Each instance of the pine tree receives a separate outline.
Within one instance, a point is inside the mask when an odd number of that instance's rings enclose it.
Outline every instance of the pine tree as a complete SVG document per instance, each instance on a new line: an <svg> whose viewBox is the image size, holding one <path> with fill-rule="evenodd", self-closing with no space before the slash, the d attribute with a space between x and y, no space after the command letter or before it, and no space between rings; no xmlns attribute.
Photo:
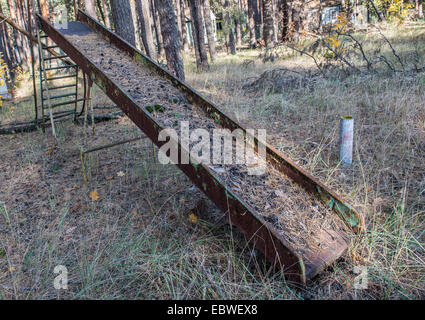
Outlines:
<svg viewBox="0 0 425 320"><path fill-rule="evenodd" d="M135 46L135 33L132 14L129 0L111 0L111 4L112 18L114 23L115 31L116 33L132 45Z"/></svg>
<svg viewBox="0 0 425 320"><path fill-rule="evenodd" d="M152 60L157 61L157 53L154 42L153 38L152 27L152 23L149 11L149 2L142 0L136 0L136 6L139 19L141 26L142 35L142 39L145 49L146 53Z"/></svg>
<svg viewBox="0 0 425 320"><path fill-rule="evenodd" d="M208 45L211 61L214 62L216 61L216 44L214 36L214 30L211 18L211 11L210 7L209 0L203 0L203 4L204 16L206 30L208 41Z"/></svg>
<svg viewBox="0 0 425 320"><path fill-rule="evenodd" d="M202 8L200 0L189 0L189 3L191 14L193 26L193 37L196 56L197 68L200 70L208 70L209 67L206 48L205 43L204 30L204 26L202 16Z"/></svg>
<svg viewBox="0 0 425 320"><path fill-rule="evenodd" d="M180 52L180 47L178 34L177 23L176 17L172 0L155 0L156 8L157 8L160 21L163 39L165 53L169 69L174 73L176 77L183 81L185 80L184 67L181 57Z"/></svg>

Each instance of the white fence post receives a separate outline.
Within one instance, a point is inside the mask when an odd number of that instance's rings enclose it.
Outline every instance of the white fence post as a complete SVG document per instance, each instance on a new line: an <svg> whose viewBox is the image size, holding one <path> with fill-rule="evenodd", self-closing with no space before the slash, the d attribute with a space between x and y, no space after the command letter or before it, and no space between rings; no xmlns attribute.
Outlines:
<svg viewBox="0 0 425 320"><path fill-rule="evenodd" d="M350 116L343 116L340 120L340 160L342 164L347 164L352 165L353 146L354 124L354 119Z"/></svg>

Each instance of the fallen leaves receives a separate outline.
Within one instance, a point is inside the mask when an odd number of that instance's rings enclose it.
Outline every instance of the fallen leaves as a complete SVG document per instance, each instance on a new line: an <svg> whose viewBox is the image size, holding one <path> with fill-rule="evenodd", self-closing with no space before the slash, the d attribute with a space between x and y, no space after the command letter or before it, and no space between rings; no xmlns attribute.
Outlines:
<svg viewBox="0 0 425 320"><path fill-rule="evenodd" d="M189 221L194 224L196 224L198 222L198 218L192 211L189 216Z"/></svg>
<svg viewBox="0 0 425 320"><path fill-rule="evenodd" d="M95 189L91 192L90 193L90 197L92 201L97 201L99 200L99 196L98 193L96 189Z"/></svg>
<svg viewBox="0 0 425 320"><path fill-rule="evenodd" d="M133 209L131 212L131 216L134 217L136 217L138 213L136 209Z"/></svg>
<svg viewBox="0 0 425 320"><path fill-rule="evenodd" d="M53 153L54 147L53 145L50 145L47 150L46 153L47 155L51 155Z"/></svg>

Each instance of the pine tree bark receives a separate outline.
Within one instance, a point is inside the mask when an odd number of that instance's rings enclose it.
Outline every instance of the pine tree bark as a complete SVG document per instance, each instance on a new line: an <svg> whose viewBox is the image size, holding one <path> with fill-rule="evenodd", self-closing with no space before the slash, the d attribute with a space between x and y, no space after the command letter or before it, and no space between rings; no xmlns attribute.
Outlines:
<svg viewBox="0 0 425 320"><path fill-rule="evenodd" d="M240 22L239 17L236 17L234 20L235 26L236 44L236 45L240 47L242 44L242 35Z"/></svg>
<svg viewBox="0 0 425 320"><path fill-rule="evenodd" d="M156 6L153 0L150 0L152 16L157 43L157 48L159 56L163 56L165 52L164 51L163 39L162 34L159 17Z"/></svg>
<svg viewBox="0 0 425 320"><path fill-rule="evenodd" d="M199 55L197 55L197 68L200 70L209 70L209 67L206 48L205 44L204 27L202 16L202 8L200 0L189 0L189 5L191 13L193 24L193 36L195 44L195 49Z"/></svg>
<svg viewBox="0 0 425 320"><path fill-rule="evenodd" d="M17 18L18 23L26 30L28 31L27 19L25 17L24 7L22 1L24 0L15 0L15 3ZM30 54L29 41L26 36L22 35L24 34L19 33L20 41L21 41L24 54L25 58L25 65L26 69L29 69L30 65Z"/></svg>
<svg viewBox="0 0 425 320"><path fill-rule="evenodd" d="M111 0L111 4L112 18L114 23L115 31L116 33L132 45L135 46L135 33L131 8L129 0Z"/></svg>
<svg viewBox="0 0 425 320"><path fill-rule="evenodd" d="M106 22L105 13L103 8L102 1L100 0L96 0L96 4L99 14L99 20L103 21L103 24L108 27L106 24Z"/></svg>
<svg viewBox="0 0 425 320"><path fill-rule="evenodd" d="M262 9L262 0L253 0L253 4L255 3L254 9L255 27L256 31L256 35L257 39L261 39L262 37L263 24Z"/></svg>
<svg viewBox="0 0 425 320"><path fill-rule="evenodd" d="M229 31L228 34L228 48L230 48L230 51L232 55L236 55L236 46L235 39L233 22L229 11L231 9L229 0L226 0L224 4L225 9L226 7L225 18L224 16L225 23Z"/></svg>
<svg viewBox="0 0 425 320"><path fill-rule="evenodd" d="M16 59L13 49L12 51L11 39L7 25L4 23L0 23L0 38L2 45L2 52L4 55L4 57L8 66L9 71L13 69L16 64ZM0 4L0 13L3 14L3 10Z"/></svg>
<svg viewBox="0 0 425 320"><path fill-rule="evenodd" d="M251 48L255 48L256 46L257 40L255 26L255 14L256 0L247 0L248 4L248 23L250 38L250 43L249 43Z"/></svg>
<svg viewBox="0 0 425 320"><path fill-rule="evenodd" d="M263 0L263 15L264 19L263 36L267 50L273 47L274 45L274 19L273 4L273 0Z"/></svg>
<svg viewBox="0 0 425 320"><path fill-rule="evenodd" d="M208 46L211 60L211 62L215 62L217 57L216 50L216 44L214 35L214 31L213 24L211 18L211 11L210 7L209 0L203 0L203 7L205 24L208 42Z"/></svg>
<svg viewBox="0 0 425 320"><path fill-rule="evenodd" d="M49 19L49 10L47 0L39 0L38 4L40 8L39 8L42 15L44 17L47 19Z"/></svg>
<svg viewBox="0 0 425 320"><path fill-rule="evenodd" d="M279 24L280 16L278 8L278 0L273 0L273 38L273 42L276 43L278 42L278 36Z"/></svg>
<svg viewBox="0 0 425 320"><path fill-rule="evenodd" d="M13 36L15 40L18 51L19 58L21 65L22 63L26 69L28 66L26 63L26 59L23 47L22 35L14 28L13 29ZM11 0L7 0L10 18L13 22L19 25L19 23L17 20L16 12Z"/></svg>
<svg viewBox="0 0 425 320"><path fill-rule="evenodd" d="M289 38L289 17L290 19L289 11L288 0L281 0L282 21L282 39L283 41L287 41Z"/></svg>
<svg viewBox="0 0 425 320"><path fill-rule="evenodd" d="M136 48L143 51L144 49L142 42L142 41L139 28L138 25L138 16L136 8L136 4L135 0L130 0L130 6L132 17L134 31L135 45Z"/></svg>
<svg viewBox="0 0 425 320"><path fill-rule="evenodd" d="M96 14L96 9L94 0L85 0L85 10L89 15L98 20L97 13Z"/></svg>
<svg viewBox="0 0 425 320"><path fill-rule="evenodd" d="M186 24L186 18L185 14L186 4L184 0L178 0L176 1L180 1L180 11L181 9L180 15L182 35L183 49L185 53L188 53L189 51L189 41L187 29Z"/></svg>
<svg viewBox="0 0 425 320"><path fill-rule="evenodd" d="M180 47L182 48L183 43L182 38L182 33L181 16L181 7L180 0L176 0L175 3L175 11L177 20L177 24L178 30Z"/></svg>
<svg viewBox="0 0 425 320"><path fill-rule="evenodd" d="M172 0L155 0L156 8L157 8L160 21L164 44L164 48L167 61L168 68L173 72L175 76L181 80L185 81L184 66L181 58L180 51L180 47L178 34L177 23L176 17Z"/></svg>
<svg viewBox="0 0 425 320"><path fill-rule="evenodd" d="M109 12L107 3L106 1L108 0L98 0L101 2L101 6L103 10L105 24L107 28L111 28L111 25Z"/></svg>
<svg viewBox="0 0 425 320"><path fill-rule="evenodd" d="M141 24L142 38L146 53L152 60L157 61L157 53L154 42L152 30L152 23L149 11L149 3L143 0L136 0L136 5L140 23Z"/></svg>
<svg viewBox="0 0 425 320"><path fill-rule="evenodd" d="M300 36L300 32L302 31L303 25L302 15L303 5L302 1L298 0L292 2L291 18L292 22L292 33L291 37L293 41L298 41Z"/></svg>

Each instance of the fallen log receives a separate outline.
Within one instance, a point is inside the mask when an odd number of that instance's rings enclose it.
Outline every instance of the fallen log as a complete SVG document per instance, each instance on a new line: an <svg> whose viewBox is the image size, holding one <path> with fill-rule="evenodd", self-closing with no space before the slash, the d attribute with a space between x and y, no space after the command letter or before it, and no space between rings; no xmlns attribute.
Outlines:
<svg viewBox="0 0 425 320"><path fill-rule="evenodd" d="M36 131L38 129L42 127L42 123L36 123L33 121L29 122L23 122L8 124L3 128L0 125L0 135L5 135ZM109 113L101 115L94 115L94 122L97 123L117 119L125 114L121 111L116 111L118 112ZM77 124L83 124L83 116L81 116L76 119ZM90 114L88 114L87 124L92 124L92 118ZM55 120L55 123L63 122L69 119L65 118L63 119ZM51 126L48 122L45 127ZM48 118L45 119L48 120Z"/></svg>

